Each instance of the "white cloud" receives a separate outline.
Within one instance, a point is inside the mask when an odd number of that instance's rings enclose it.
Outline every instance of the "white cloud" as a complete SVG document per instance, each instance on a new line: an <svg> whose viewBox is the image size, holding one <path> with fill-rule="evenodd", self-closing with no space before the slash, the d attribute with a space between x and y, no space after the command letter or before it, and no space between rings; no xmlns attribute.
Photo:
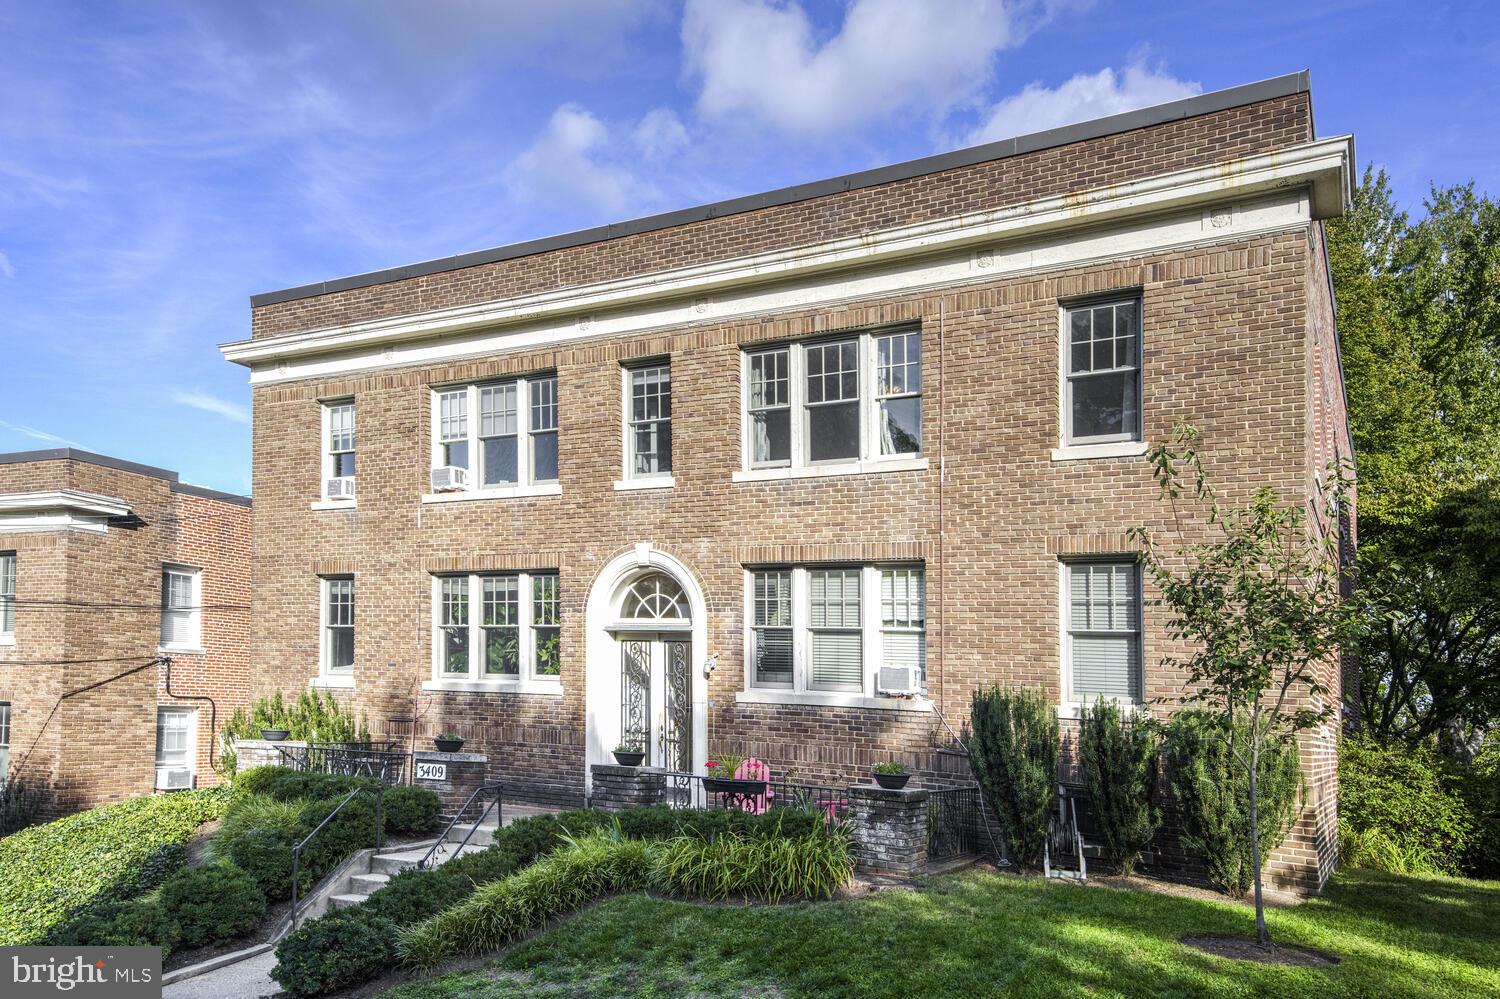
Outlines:
<svg viewBox="0 0 1500 999"><path fill-rule="evenodd" d="M1037 82L1030 83L1021 91L998 102L984 115L982 123L964 138L963 144L977 144L1029 133L1189 97L1200 93L1203 87L1197 82L1178 80L1160 69L1150 69L1140 62L1133 62L1120 72L1108 67L1093 74L1078 74L1055 88L1048 88Z"/></svg>
<svg viewBox="0 0 1500 999"><path fill-rule="evenodd" d="M689 145L690 139L685 127L674 111L667 108L657 108L648 112L635 127L632 132L632 140L641 154L649 160L663 160L681 151Z"/></svg>
<svg viewBox="0 0 1500 999"><path fill-rule="evenodd" d="M85 446L75 441L32 427L0 420L0 428L39 441L69 447L85 449Z"/></svg>
<svg viewBox="0 0 1500 999"><path fill-rule="evenodd" d="M242 405L218 398L207 393L196 391L177 391L172 395L175 403L218 415L234 422L246 424L250 423L250 415L247 409Z"/></svg>
<svg viewBox="0 0 1500 999"><path fill-rule="evenodd" d="M727 119L748 116L794 132L844 132L900 111L941 115L979 93L988 82L995 53L1021 42L1034 23L1033 5L999 0L852 0L835 35L822 40L801 4L759 0L688 0L682 30L686 73L702 82L696 106L705 117Z"/></svg>
<svg viewBox="0 0 1500 999"><path fill-rule="evenodd" d="M564 202L581 199L611 216L619 216L659 197L654 188L636 176L632 170L612 159L620 152L612 146L609 127L588 110L570 103L557 108L540 136L511 162L504 177L512 197L521 202L554 200Z"/></svg>
<svg viewBox="0 0 1500 999"><path fill-rule="evenodd" d="M16 269L6 253L0 250L0 274L9 279L13 279L16 274Z"/></svg>

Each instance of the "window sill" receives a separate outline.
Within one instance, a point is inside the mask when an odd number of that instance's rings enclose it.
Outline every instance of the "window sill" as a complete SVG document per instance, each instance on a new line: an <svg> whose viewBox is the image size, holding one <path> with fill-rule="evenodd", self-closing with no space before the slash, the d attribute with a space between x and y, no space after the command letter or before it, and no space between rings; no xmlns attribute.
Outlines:
<svg viewBox="0 0 1500 999"><path fill-rule="evenodd" d="M513 681L484 681L444 679L424 681L421 686L422 691L439 692L496 693L561 698L564 692L560 683L554 682L521 680Z"/></svg>
<svg viewBox="0 0 1500 999"><path fill-rule="evenodd" d="M617 491L624 491L665 489L675 487L675 477L668 475L634 479L616 480L613 484L613 488Z"/></svg>
<svg viewBox="0 0 1500 999"><path fill-rule="evenodd" d="M10 634L0 634L0 647L12 647L16 645L16 636L12 633Z"/></svg>
<svg viewBox="0 0 1500 999"><path fill-rule="evenodd" d="M1051 460L1055 462L1120 457L1137 457L1145 454L1149 448L1145 441L1123 441L1108 443L1066 446L1052 449Z"/></svg>
<svg viewBox="0 0 1500 999"><path fill-rule="evenodd" d="M1082 702L1067 702L1057 705L1057 717L1061 720L1080 720L1085 706ZM1112 703L1116 706L1125 714L1144 715L1149 714L1149 709L1147 705L1127 700L1113 700Z"/></svg>
<svg viewBox="0 0 1500 999"><path fill-rule="evenodd" d="M161 655L206 655L206 649L199 647L175 646L162 646L157 648L157 653Z"/></svg>
<svg viewBox="0 0 1500 999"><path fill-rule="evenodd" d="M732 473L732 482L772 481L833 476L876 474L894 472L926 470L929 466L928 458L921 456L877 459L862 461L808 466L737 470Z"/></svg>
<svg viewBox="0 0 1500 999"><path fill-rule="evenodd" d="M932 709L932 703L924 697L911 698L871 697L862 694L762 689L753 689L737 692L735 698L737 703L852 708L930 713Z"/></svg>
<svg viewBox="0 0 1500 999"><path fill-rule="evenodd" d="M498 488L474 489L451 492L426 494L422 496L421 503L432 504L544 496L562 495L560 483L554 482L531 485Z"/></svg>
<svg viewBox="0 0 1500 999"><path fill-rule="evenodd" d="M310 509L315 511L336 510L352 510L357 509L357 504L355 500L351 499L342 499L338 500L324 500L316 501L310 504Z"/></svg>
<svg viewBox="0 0 1500 999"><path fill-rule="evenodd" d="M310 678L308 687L326 689L355 689L355 679L353 675L339 675L322 674Z"/></svg>

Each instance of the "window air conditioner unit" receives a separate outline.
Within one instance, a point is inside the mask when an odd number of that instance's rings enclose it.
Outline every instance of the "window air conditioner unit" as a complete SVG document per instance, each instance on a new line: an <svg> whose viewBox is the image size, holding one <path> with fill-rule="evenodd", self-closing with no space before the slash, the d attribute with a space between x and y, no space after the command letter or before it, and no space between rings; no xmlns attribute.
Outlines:
<svg viewBox="0 0 1500 999"><path fill-rule="evenodd" d="M887 666L879 669L877 680L877 693L884 695L909 696L921 693L923 688L920 671L914 667L905 666L895 667Z"/></svg>
<svg viewBox="0 0 1500 999"><path fill-rule="evenodd" d="M193 775L190 769L180 768L157 768L156 773L156 790L173 790L190 789L193 785Z"/></svg>
<svg viewBox="0 0 1500 999"><path fill-rule="evenodd" d="M355 495L355 477L336 477L325 480L325 498L330 500L337 499L353 499Z"/></svg>
<svg viewBox="0 0 1500 999"><path fill-rule="evenodd" d="M466 489L468 485L468 468L445 466L432 469L431 474L431 487L434 492L456 491Z"/></svg>

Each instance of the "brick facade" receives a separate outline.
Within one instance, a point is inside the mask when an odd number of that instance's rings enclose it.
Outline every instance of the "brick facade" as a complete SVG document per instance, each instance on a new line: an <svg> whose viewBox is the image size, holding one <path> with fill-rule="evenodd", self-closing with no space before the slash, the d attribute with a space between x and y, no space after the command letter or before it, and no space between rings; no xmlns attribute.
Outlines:
<svg viewBox="0 0 1500 999"><path fill-rule="evenodd" d="M450 730L489 757L490 776L541 799L578 802L585 794L590 591L604 566L646 541L685 567L706 604L707 650L719 660L707 683L708 746L763 758L781 778L845 783L892 756L937 781L936 751L964 724L972 691L996 681L1061 693L1059 559L1085 554L1130 553L1128 526L1172 534L1176 525L1140 456L1053 461L1059 430L1059 302L1113 290L1139 293L1144 311L1144 438L1164 439L1179 418L1195 423L1220 488L1232 499L1268 484L1298 503L1308 497L1315 464L1348 441L1318 222L1276 232L1151 252L733 320L691 322L647 333L530 347L472 359L258 383L253 389L257 550L252 640L256 693L303 688L319 671L319 574L352 573L358 598L354 687L343 693L396 736L417 702L419 740ZM1301 93L913 179L507 261L258 306L252 320L256 339L741 256L1159 174L1311 140L1309 95ZM741 350L750 345L894 324L913 323L922 333L924 467L878 473L740 482ZM745 570L748 565L920 561L926 569L929 711L894 702L855 707L754 703L745 697ZM432 676L432 574L444 571L557 569L562 588L561 694L420 690ZM560 495L427 503L433 386L538 372L556 372L560 407ZM673 372L674 487L621 491L621 364L666 356ZM1337 723L1305 741L1313 799L1292 840L1272 861L1274 879L1296 887L1318 886L1333 865L1336 780L1331 762ZM319 509L321 400L353 398L358 424L358 502L351 509ZM1176 650L1149 609L1144 630L1145 697L1180 698L1181 680L1155 665Z"/></svg>
<svg viewBox="0 0 1500 999"><path fill-rule="evenodd" d="M249 500L181 484L175 473L67 450L0 455L0 496L73 490L122 501L130 513L111 520L102 532L80 528L20 529L0 523L0 550L17 553L15 644L0 646L0 701L11 704L10 777L42 793L44 814L53 816L153 792L158 705L196 708L196 787L219 782L209 763L212 714L221 725L231 711L247 702L251 552ZM169 562L202 570L202 652L172 654L170 695L166 668L149 664L161 644L162 569Z"/></svg>

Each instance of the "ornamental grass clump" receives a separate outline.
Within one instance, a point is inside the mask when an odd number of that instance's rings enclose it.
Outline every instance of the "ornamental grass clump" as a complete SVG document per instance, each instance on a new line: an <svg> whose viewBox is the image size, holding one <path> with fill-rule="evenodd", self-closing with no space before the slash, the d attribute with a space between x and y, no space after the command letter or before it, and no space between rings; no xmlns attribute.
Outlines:
<svg viewBox="0 0 1500 999"><path fill-rule="evenodd" d="M649 844L600 831L578 839L567 838L563 849L507 878L480 887L464 902L418 925L399 931L398 950L402 961L410 967L429 968L451 957L482 954L499 948L538 927L547 920L577 908L605 894L645 887L649 856Z"/></svg>
<svg viewBox="0 0 1500 999"><path fill-rule="evenodd" d="M680 836L655 845L651 852L650 882L654 887L679 895L714 900L739 897L775 902L790 899L828 898L852 879L854 863L847 830L838 828L830 832L819 832L793 837L770 837L743 839L733 836L720 836L710 839L694 836Z"/></svg>

